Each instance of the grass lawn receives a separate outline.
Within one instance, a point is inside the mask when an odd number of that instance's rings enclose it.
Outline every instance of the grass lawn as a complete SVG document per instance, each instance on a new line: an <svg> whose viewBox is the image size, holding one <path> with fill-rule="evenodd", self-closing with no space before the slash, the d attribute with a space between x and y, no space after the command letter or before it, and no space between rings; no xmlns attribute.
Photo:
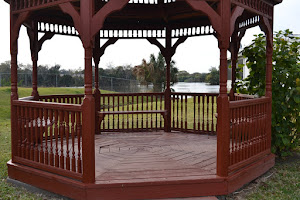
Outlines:
<svg viewBox="0 0 300 200"><path fill-rule="evenodd" d="M232 199L282 199L284 200L289 199L293 200L300 199L300 148L293 157L286 158L285 160L277 159L276 166L263 176L257 179L240 190L232 194L221 198ZM21 188L17 188L12 186L6 182L7 172L6 162L10 159L10 117L10 88L5 87L0 89L0 162L0 199L52 199L51 197L47 197L40 194L31 193ZM53 94L83 94L83 88L39 88L40 95ZM31 92L31 88L19 88L19 97L29 96ZM104 93L108 91L100 91Z"/></svg>

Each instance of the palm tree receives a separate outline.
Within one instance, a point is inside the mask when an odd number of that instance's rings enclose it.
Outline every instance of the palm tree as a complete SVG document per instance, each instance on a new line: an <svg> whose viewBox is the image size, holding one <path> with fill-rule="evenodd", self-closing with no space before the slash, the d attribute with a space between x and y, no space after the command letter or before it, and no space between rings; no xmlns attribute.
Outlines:
<svg viewBox="0 0 300 200"><path fill-rule="evenodd" d="M141 84L148 85L148 83L152 83L154 87L153 86L153 91L156 92L160 92L164 90L166 86L166 63L164 58L162 54L160 52L156 58L154 54L150 54L150 60L148 64L145 59L142 60L142 64L138 66L135 67L133 72ZM178 81L177 76L178 70L175 66L175 61L171 61L170 69L171 77L171 85L172 85Z"/></svg>

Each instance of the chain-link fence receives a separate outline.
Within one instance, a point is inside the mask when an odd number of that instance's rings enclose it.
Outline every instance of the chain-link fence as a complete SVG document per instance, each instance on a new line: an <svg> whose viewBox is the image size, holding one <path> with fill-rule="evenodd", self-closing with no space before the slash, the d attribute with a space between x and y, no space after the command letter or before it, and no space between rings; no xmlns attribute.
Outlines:
<svg viewBox="0 0 300 200"><path fill-rule="evenodd" d="M118 92L148 92L152 90L152 86L150 83L148 86L140 85L138 81L133 79L117 78L115 77L99 76L99 83L100 89ZM53 74L38 74L38 86L41 87L84 87L84 74L71 74L73 75L65 74ZM32 74L28 73L18 73L18 87L32 87ZM10 86L11 77L9 73L0 73L0 87ZM93 78L93 84L94 82L94 76Z"/></svg>

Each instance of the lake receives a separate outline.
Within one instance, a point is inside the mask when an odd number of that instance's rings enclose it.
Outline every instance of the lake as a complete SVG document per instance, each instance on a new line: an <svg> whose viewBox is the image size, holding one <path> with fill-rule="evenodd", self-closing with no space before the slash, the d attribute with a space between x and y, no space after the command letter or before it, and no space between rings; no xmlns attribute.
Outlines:
<svg viewBox="0 0 300 200"><path fill-rule="evenodd" d="M172 88L176 91L174 92L183 92L200 93L219 93L219 85L210 85L206 83L194 82L190 83L186 82L179 82L170 87ZM231 81L228 81L227 84L227 88L230 89L230 87Z"/></svg>

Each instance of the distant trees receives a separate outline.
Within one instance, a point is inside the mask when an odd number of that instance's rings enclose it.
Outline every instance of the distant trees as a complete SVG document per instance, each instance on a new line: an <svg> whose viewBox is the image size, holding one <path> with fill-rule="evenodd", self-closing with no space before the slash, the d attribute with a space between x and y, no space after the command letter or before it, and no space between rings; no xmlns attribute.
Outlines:
<svg viewBox="0 0 300 200"><path fill-rule="evenodd" d="M141 84L147 85L150 83L154 84L153 85L153 91L156 92L160 92L164 90L166 86L166 63L164 58L162 54L160 52L157 56L157 57L153 54L150 55L150 60L148 63L144 58L142 61L141 65L135 66L133 70L133 74L134 74ZM175 61L172 60L171 63L170 67L171 81L171 85L179 81L177 77L178 71L177 67L175 67Z"/></svg>
<svg viewBox="0 0 300 200"><path fill-rule="evenodd" d="M191 74L186 71L179 71L177 77L178 77L178 81L181 82L205 82L205 79L208 74L209 73L197 73L199 72L193 73Z"/></svg>
<svg viewBox="0 0 300 200"><path fill-rule="evenodd" d="M219 85L219 70L215 67L211 67L209 71L209 73L206 77L205 82L206 82L212 85Z"/></svg>

